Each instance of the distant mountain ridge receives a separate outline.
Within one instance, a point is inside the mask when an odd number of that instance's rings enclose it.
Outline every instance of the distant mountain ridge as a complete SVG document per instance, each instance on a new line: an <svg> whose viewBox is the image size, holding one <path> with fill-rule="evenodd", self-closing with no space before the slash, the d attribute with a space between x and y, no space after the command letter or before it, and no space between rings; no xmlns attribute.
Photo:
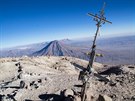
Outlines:
<svg viewBox="0 0 135 101"><path fill-rule="evenodd" d="M93 40L90 38L82 38L84 39L70 40L71 39L56 40L49 42L40 43L31 45L26 45L22 46L7 50L0 51L0 57L19 57L24 55L33 56L51 55L56 56L70 56L79 58L87 60L89 59L89 56L86 55L86 53L90 52L91 47L92 43ZM105 38L101 38L97 39L97 49L96 51L97 53L101 53L105 56L101 58L96 58L96 61L101 63L112 64L135 64L135 36L124 36L122 37Z"/></svg>
<svg viewBox="0 0 135 101"><path fill-rule="evenodd" d="M26 45L13 47L11 48L1 49L0 52L0 57L20 57L24 55L29 55L34 52L39 50L40 49L41 49L49 43L47 42L41 42L43 43L38 43Z"/></svg>

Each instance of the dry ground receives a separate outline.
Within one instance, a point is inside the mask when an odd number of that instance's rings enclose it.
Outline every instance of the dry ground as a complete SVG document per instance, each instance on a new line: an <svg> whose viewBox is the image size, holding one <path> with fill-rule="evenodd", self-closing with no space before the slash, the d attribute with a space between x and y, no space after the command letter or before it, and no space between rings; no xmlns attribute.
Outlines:
<svg viewBox="0 0 135 101"><path fill-rule="evenodd" d="M71 57L60 57L46 56L43 56L39 57L31 57L9 58L1 58L0 61L0 97L7 96L14 101L14 100L21 101L41 100L46 101L47 98L52 96L56 97L60 95L60 91L62 91L65 89L72 89L76 92L80 92L80 88L79 88L74 85L80 85L81 83L78 79L78 75L80 70L87 67L88 61L83 60ZM88 101L96 101L99 95L99 94L108 96L114 101L135 101L135 66L133 65L129 66L125 65L121 66L113 66L103 65L95 62L94 66L95 70L100 74L107 77L109 79L115 83L113 85L107 82L100 81L95 77L92 76L90 79L90 87L87 94L88 98ZM21 63L20 64L22 68L22 75L21 79L17 79L18 73L18 65L16 66L17 63ZM20 87L20 81L24 81L26 86L22 89L18 88Z"/></svg>

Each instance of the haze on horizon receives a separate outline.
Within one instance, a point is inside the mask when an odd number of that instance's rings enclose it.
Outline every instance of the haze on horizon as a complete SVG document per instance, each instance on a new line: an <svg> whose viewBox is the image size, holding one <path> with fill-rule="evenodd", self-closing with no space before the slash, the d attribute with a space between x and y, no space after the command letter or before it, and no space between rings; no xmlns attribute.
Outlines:
<svg viewBox="0 0 135 101"><path fill-rule="evenodd" d="M101 0L103 1L95 0L62 0L0 0L0 48L12 47L15 46L28 44L41 42L69 38L69 39L74 38L78 38L90 36L93 36L95 32L96 28L95 23L92 19L92 18L86 15L88 12L95 13L93 14L98 13L98 12L102 7L104 2L106 2L105 14L106 18L112 22L114 23L112 25L108 24L103 25L100 32L102 37L103 36L116 36L116 34L120 35L120 36L129 34L129 35L135 33L135 28L134 30L135 24L135 19L134 21L135 15L134 11L135 9L135 1L133 0Z"/></svg>

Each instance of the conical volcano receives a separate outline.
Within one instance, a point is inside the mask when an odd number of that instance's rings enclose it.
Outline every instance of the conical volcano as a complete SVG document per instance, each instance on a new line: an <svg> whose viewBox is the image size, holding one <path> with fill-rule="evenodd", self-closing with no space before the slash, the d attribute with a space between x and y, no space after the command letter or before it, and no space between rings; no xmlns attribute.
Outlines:
<svg viewBox="0 0 135 101"><path fill-rule="evenodd" d="M86 59L87 57L84 53L83 51L76 47L73 47L63 43L63 42L55 40L53 41L52 41L46 46L42 49L33 53L32 56L42 56L46 55L55 56L70 56L78 58Z"/></svg>

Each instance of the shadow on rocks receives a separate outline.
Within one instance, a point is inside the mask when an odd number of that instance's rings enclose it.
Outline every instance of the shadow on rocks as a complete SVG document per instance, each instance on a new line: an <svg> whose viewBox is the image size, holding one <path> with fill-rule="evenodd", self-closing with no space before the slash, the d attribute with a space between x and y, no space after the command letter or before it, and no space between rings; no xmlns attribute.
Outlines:
<svg viewBox="0 0 135 101"><path fill-rule="evenodd" d="M0 93L0 101L2 101L3 94L2 96Z"/></svg>
<svg viewBox="0 0 135 101"><path fill-rule="evenodd" d="M81 70L82 70L86 69L82 66L75 63L72 63L72 65L73 65L77 68Z"/></svg>
<svg viewBox="0 0 135 101"><path fill-rule="evenodd" d="M64 101L64 97L62 95L52 94L42 94L40 96L39 94L39 98L42 100L49 101Z"/></svg>
<svg viewBox="0 0 135 101"><path fill-rule="evenodd" d="M5 88L11 88L20 89L20 87L18 86L10 86L8 87L2 87Z"/></svg>
<svg viewBox="0 0 135 101"><path fill-rule="evenodd" d="M119 67L112 67L104 71L99 73L99 74L104 75L109 75L114 74L119 75L123 73L123 70Z"/></svg>
<svg viewBox="0 0 135 101"><path fill-rule="evenodd" d="M25 101L32 101L34 100L25 99Z"/></svg>

